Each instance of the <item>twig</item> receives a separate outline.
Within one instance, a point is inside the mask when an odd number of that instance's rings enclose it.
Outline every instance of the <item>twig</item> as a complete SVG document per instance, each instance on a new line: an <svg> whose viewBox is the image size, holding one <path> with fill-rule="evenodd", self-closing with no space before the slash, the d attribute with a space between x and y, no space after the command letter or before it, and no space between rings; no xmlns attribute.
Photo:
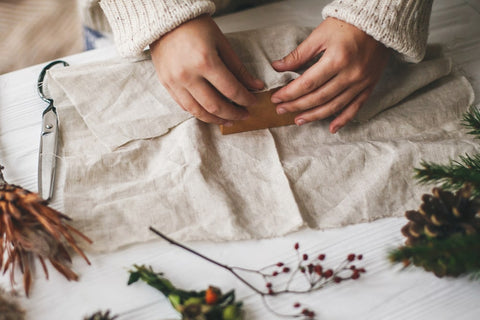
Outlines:
<svg viewBox="0 0 480 320"><path fill-rule="evenodd" d="M237 273L235 271L232 267L228 266L210 258L172 239L152 227L149 228L149 229L163 239L170 243L183 249L189 252L218 266L227 270L231 273L238 279L246 285L257 293L263 296L268 293L263 292L255 287Z"/></svg>

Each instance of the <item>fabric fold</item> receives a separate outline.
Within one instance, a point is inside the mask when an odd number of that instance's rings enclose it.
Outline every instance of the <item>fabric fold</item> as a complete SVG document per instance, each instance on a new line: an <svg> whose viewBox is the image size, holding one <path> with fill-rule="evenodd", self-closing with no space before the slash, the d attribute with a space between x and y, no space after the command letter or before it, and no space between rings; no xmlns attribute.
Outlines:
<svg viewBox="0 0 480 320"><path fill-rule="evenodd" d="M50 70L48 82L60 119L61 166L56 195L62 196L65 213L73 218L75 226L95 241L94 251L107 251L155 237L147 229L151 225L180 240L203 240L222 241L282 236L302 228L331 228L400 214L415 204L422 192L429 191L412 180L413 170L420 160L437 161L454 157L478 149L459 124L461 116L473 101L473 90L465 77L450 74L451 61L441 58L414 65L392 62L358 120L334 135L328 133L328 119L299 127L289 126L222 136L217 126L202 123L185 112L172 100L157 80L150 60L133 62L119 61L98 63ZM229 39L249 70L273 87L290 81L302 73L273 73L269 62L289 52L309 33L308 28L280 27L232 34ZM270 40L279 32L287 36L280 42Z"/></svg>

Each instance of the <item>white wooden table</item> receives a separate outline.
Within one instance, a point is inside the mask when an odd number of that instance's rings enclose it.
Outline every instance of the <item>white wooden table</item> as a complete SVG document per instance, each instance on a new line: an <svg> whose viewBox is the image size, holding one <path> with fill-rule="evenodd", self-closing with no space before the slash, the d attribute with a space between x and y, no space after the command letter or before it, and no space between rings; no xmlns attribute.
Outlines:
<svg viewBox="0 0 480 320"><path fill-rule="evenodd" d="M297 241L307 253L327 253L327 264L335 265L351 252L362 253L367 273L361 280L330 287L309 295L273 299L272 304L277 307L290 306L297 300L309 305L323 319L480 319L480 282L473 282L466 278L454 279L440 279L419 269L400 270L400 266L392 266L386 259L388 251L404 242L399 230L407 221L402 218L389 218L370 223L323 231L306 230L277 239L223 243L198 242L187 244L203 253L227 264L257 269L274 262L296 260L292 245ZM50 280L46 280L38 267L30 299L22 297L21 285L17 286L20 302L27 312L27 319L79 319L96 311L109 309L121 319L174 319L179 317L162 295L142 282L127 287L128 270L134 263L151 265L155 270L161 271L177 285L186 289L203 289L211 283L226 290L235 289L239 299L244 301L245 319L276 319L262 304L260 298L227 272L163 241L159 240L135 245L109 254L88 254L93 264L89 266L79 257L74 257L74 269L80 276L80 282L68 282L51 268ZM8 181L36 191L36 171L41 113L45 105L37 96L35 84L42 64L0 76L0 162L6 167L5 176ZM480 97L480 0L436 0L432 16L429 42L443 44L446 48L446 54L452 56L456 67L467 75L475 89L476 97ZM306 24L319 23L321 8L316 0L291 0L286 2L217 19L224 32L245 29L245 19L249 19L248 28L268 26L269 16L287 13L305 20ZM112 47L65 58L73 65L112 57L116 54ZM0 276L0 286L8 288L8 276Z"/></svg>

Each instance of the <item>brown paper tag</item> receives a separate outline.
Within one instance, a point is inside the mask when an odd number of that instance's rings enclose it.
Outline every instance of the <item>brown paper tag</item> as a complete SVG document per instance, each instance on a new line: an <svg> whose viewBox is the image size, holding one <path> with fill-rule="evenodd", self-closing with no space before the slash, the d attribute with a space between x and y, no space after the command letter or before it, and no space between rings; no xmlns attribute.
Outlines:
<svg viewBox="0 0 480 320"><path fill-rule="evenodd" d="M295 124L294 119L299 112L292 113L288 113L280 115L276 113L276 104L271 102L271 97L278 88L269 91L254 93L257 98L257 104L247 108L250 115L250 117L245 120L240 120L234 121L232 126L228 127L220 125L220 130L223 135L229 134L249 131L283 126Z"/></svg>

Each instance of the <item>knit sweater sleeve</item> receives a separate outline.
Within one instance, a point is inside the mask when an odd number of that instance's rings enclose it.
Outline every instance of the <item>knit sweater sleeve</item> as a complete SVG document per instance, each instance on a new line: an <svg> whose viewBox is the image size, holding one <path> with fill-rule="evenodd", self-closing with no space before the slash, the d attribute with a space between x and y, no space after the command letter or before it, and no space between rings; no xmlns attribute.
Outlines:
<svg viewBox="0 0 480 320"><path fill-rule="evenodd" d="M323 18L333 17L344 21L355 26L364 31L378 41L400 53L406 61L413 62L418 62L422 60L425 54L428 34L429 21L433 0L335 0L325 7L322 12Z"/></svg>
<svg viewBox="0 0 480 320"><path fill-rule="evenodd" d="M213 1L207 0L102 0L100 4L107 18L112 30L115 43L121 56L135 56L141 54L144 48L181 24L203 14L213 14L215 10L215 5Z"/></svg>

